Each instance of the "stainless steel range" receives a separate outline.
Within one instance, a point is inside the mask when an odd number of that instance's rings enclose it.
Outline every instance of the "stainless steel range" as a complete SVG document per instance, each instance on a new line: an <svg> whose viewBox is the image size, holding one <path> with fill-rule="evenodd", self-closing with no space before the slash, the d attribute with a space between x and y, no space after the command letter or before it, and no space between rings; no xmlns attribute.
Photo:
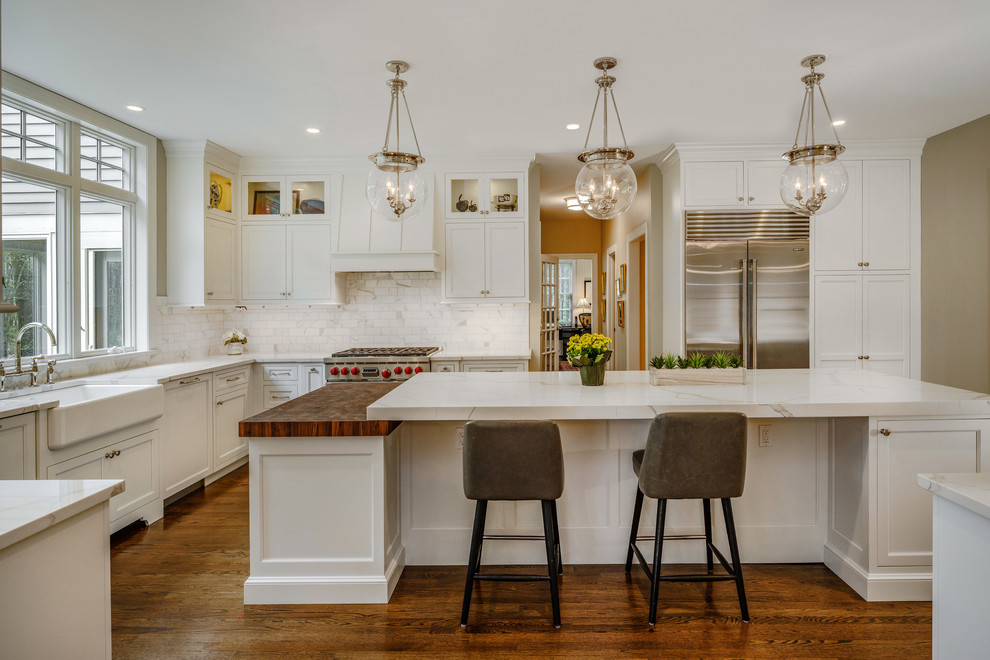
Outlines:
<svg viewBox="0 0 990 660"><path fill-rule="evenodd" d="M353 348L334 353L325 360L326 383L404 381L418 373L430 371L430 355L438 351L439 347L383 347L381 348Z"/></svg>

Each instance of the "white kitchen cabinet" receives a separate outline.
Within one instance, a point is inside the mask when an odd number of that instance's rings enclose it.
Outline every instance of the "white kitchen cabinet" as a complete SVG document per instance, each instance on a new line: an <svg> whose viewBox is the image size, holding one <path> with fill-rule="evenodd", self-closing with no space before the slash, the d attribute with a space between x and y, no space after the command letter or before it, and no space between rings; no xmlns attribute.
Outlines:
<svg viewBox="0 0 990 660"><path fill-rule="evenodd" d="M366 194L368 171L357 173L344 173L341 178L341 191L334 203L339 209L339 220L336 224L336 239L332 256L335 272L427 271L434 272L440 269L439 255L435 243L434 218L434 176L426 176L429 195L424 207L415 215L398 221L393 217L383 217L373 211Z"/></svg>
<svg viewBox="0 0 990 660"><path fill-rule="evenodd" d="M465 372L524 372L528 370L528 360L514 360L462 359L460 365L460 371Z"/></svg>
<svg viewBox="0 0 990 660"><path fill-rule="evenodd" d="M302 365L304 374L303 378L304 388L303 394L311 392L326 386L324 367L323 363L318 365Z"/></svg>
<svg viewBox="0 0 990 660"><path fill-rule="evenodd" d="M815 366L825 368L862 368L905 377L910 377L910 275L825 275L815 277Z"/></svg>
<svg viewBox="0 0 990 660"><path fill-rule="evenodd" d="M782 160L725 161L688 162L684 164L684 207L689 208L784 208L779 191L779 181L788 163Z"/></svg>
<svg viewBox="0 0 990 660"><path fill-rule="evenodd" d="M136 436L78 456L74 458L49 466L46 475L48 479L122 479L126 482L124 492L110 499L110 512L111 532L116 531L123 525L113 525L128 514L160 498L158 448L158 431L150 431Z"/></svg>
<svg viewBox="0 0 990 660"><path fill-rule="evenodd" d="M876 562L878 566L929 566L932 561L932 496L917 486L918 473L969 473L986 471L990 466L990 420L943 420L894 420L876 420L878 474L877 489L877 521L878 525Z"/></svg>
<svg viewBox="0 0 990 660"><path fill-rule="evenodd" d="M330 177L326 175L250 175L241 176L243 213L242 218L246 220L269 220L281 218L299 221L330 221L329 205Z"/></svg>
<svg viewBox="0 0 990 660"><path fill-rule="evenodd" d="M256 301L302 303L328 303L331 296L330 249L331 229L329 224L282 225L265 223L241 226L242 259L241 296L244 301Z"/></svg>
<svg viewBox="0 0 990 660"><path fill-rule="evenodd" d="M187 377L167 384L164 389L164 411L160 424L161 444L161 476L163 488L163 497L168 498L204 478L212 472L213 413L212 408L212 374L205 373Z"/></svg>
<svg viewBox="0 0 990 660"><path fill-rule="evenodd" d="M205 278L206 300L213 303L235 304L237 298L236 261L236 223L207 217L205 221Z"/></svg>
<svg viewBox="0 0 990 660"><path fill-rule="evenodd" d="M444 216L449 220L526 218L526 173L520 172L449 172L445 174Z"/></svg>
<svg viewBox="0 0 990 660"><path fill-rule="evenodd" d="M911 161L904 159L887 160L843 161L849 177L849 186L842 202L836 208L814 220L815 271L909 271L912 266L911 244L912 236L912 218Z"/></svg>
<svg viewBox="0 0 990 660"><path fill-rule="evenodd" d="M36 463L37 459L36 440L36 413L24 413L0 419L0 479L9 480L31 480L36 479Z"/></svg>
<svg viewBox="0 0 990 660"><path fill-rule="evenodd" d="M453 299L487 301L510 300L524 300L526 295L526 239L525 222L486 222L482 223L447 223L444 281L446 298Z"/></svg>
<svg viewBox="0 0 990 660"><path fill-rule="evenodd" d="M238 155L206 140L184 141L166 141L168 186L167 191L168 219L167 246L169 304L194 306L231 304L236 302L236 231L237 209L234 197L237 184Z"/></svg>
<svg viewBox="0 0 990 660"><path fill-rule="evenodd" d="M248 417L248 409L249 391L247 386L243 386L215 395L214 400L213 461L215 470L220 470L240 458L247 455L248 449L248 438L239 436L239 421Z"/></svg>

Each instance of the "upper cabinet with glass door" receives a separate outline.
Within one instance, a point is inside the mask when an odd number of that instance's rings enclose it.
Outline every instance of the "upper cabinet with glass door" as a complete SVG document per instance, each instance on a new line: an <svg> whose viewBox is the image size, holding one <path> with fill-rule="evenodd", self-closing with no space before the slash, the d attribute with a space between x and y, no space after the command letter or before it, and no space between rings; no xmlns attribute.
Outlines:
<svg viewBox="0 0 990 660"><path fill-rule="evenodd" d="M242 186L243 220L268 220L283 219L325 221L330 219L328 195L330 188L329 175L308 175L274 176L246 175L241 177Z"/></svg>
<svg viewBox="0 0 990 660"><path fill-rule="evenodd" d="M236 219L233 201L235 174L214 165L207 160L206 164L206 186L205 197L207 201L206 211L208 215L220 219L231 221Z"/></svg>
<svg viewBox="0 0 990 660"><path fill-rule="evenodd" d="M525 176L523 172L499 172L497 173L446 173L445 178L445 189L444 212L445 218L453 220L486 219L486 220L525 218L525 202L526 194L524 186Z"/></svg>

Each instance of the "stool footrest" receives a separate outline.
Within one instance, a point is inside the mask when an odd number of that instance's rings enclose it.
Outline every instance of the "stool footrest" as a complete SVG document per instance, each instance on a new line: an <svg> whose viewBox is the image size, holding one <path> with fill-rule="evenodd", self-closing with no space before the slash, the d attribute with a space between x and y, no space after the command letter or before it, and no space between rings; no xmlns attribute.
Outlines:
<svg viewBox="0 0 990 660"><path fill-rule="evenodd" d="M666 535L662 538L665 540L706 540L706 536L702 534L700 535L694 535L686 534L684 535ZM655 535L640 535L636 537L636 541L655 541Z"/></svg>
<svg viewBox="0 0 990 660"><path fill-rule="evenodd" d="M519 582L526 581L552 581L548 575L534 575L512 574L474 574L472 578L476 580L493 581L515 581Z"/></svg>
<svg viewBox="0 0 990 660"><path fill-rule="evenodd" d="M545 537L541 535L484 535L482 540L533 540L544 541Z"/></svg>

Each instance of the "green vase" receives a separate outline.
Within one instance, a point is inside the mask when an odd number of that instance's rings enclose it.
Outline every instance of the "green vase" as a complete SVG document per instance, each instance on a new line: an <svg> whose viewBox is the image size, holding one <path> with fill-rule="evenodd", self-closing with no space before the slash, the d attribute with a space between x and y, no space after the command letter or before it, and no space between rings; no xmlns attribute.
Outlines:
<svg viewBox="0 0 990 660"><path fill-rule="evenodd" d="M606 367L606 360L599 363L587 366L580 366L579 369L582 385L589 386L600 386L604 384Z"/></svg>

